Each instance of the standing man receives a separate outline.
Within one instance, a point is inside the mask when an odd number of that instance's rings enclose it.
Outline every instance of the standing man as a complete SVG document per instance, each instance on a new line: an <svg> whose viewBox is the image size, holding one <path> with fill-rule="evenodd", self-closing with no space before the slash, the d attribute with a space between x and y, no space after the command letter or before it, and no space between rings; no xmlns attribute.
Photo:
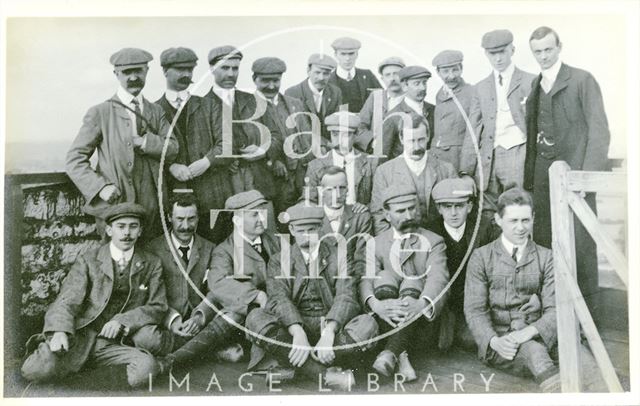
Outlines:
<svg viewBox="0 0 640 406"><path fill-rule="evenodd" d="M462 147L467 129L463 115L452 97L455 96L465 113L468 117L473 93L473 86L466 83L462 77L463 69L463 53L456 50L445 50L436 55L431 64L436 67L439 76L445 83L436 95L436 104L434 114L434 138L431 144L431 151L442 160L451 163L456 171L459 172Z"/></svg>
<svg viewBox="0 0 640 406"><path fill-rule="evenodd" d="M190 94L188 89L192 81L193 70L197 63L197 56L191 49L179 47L163 51L160 58L167 85L166 93L155 103L162 107L169 123L173 123L177 113L178 115L173 131L179 145L179 152L176 161L168 166L171 175L168 179L171 191L175 188L191 188L196 196L199 209L199 231L206 239L216 240L210 221L210 210L223 208L225 199L231 195L231 186L228 168L231 160L218 157L222 152L222 130L221 115L213 113L212 104L200 97Z"/></svg>
<svg viewBox="0 0 640 406"><path fill-rule="evenodd" d="M297 154L301 154L311 150L311 124L308 116L302 114L305 110L303 103L299 100L280 93L281 78L287 67L285 62L278 58L272 57L258 58L252 65L253 75L253 80L256 86L256 95L267 102L266 110L263 122L269 129L272 135L278 135L282 138L276 141L280 145L284 145L286 137L303 132L307 133L296 136L292 144L292 150ZM295 203L302 192L304 184L304 177L308 163L314 156L312 152L308 152L306 156L300 159L291 157L283 151L282 161L274 161L272 168L273 175L277 177L276 181L277 195L274 201L276 213L280 213ZM287 125L289 117L292 117L292 126Z"/></svg>
<svg viewBox="0 0 640 406"><path fill-rule="evenodd" d="M173 136L169 137L169 126L162 108L146 100L141 93L144 87L148 70L148 62L153 59L150 53L138 48L124 48L112 55L110 61L114 66L114 73L120 85L112 98L89 109L84 118L82 126L66 156L66 172L86 199L85 212L95 216L99 231L104 228L104 210L111 205L122 202L140 203L145 209L149 219L145 230L146 238L153 238L162 232L158 206L158 180L160 173L160 160L165 142L168 143L164 162L170 164L177 156L178 144ZM91 166L90 158L97 151L97 164L95 169ZM162 195L167 196L165 187Z"/></svg>
<svg viewBox="0 0 640 406"><path fill-rule="evenodd" d="M337 66L336 62L332 57L322 54L313 54L309 57L307 68L308 78L300 83L289 88L285 91L285 95L299 100L303 102L306 111L315 115L319 121L321 130L323 153L328 149L326 146L330 140L330 135L324 123L325 118L337 111L342 103L342 94L341 89L329 82L329 78L332 72Z"/></svg>
<svg viewBox="0 0 640 406"><path fill-rule="evenodd" d="M109 207L104 214L106 225L105 231L110 241L98 248L79 255L64 281L57 299L50 306L45 315L43 333L32 337L27 344L28 351L36 344L38 348L26 359L22 367L22 376L29 381L46 381L64 378L81 370L86 363L90 362L99 368L118 365L126 365L127 382L133 387L144 385L160 371L153 354L160 355L170 350L168 342L158 328L167 310L167 303L160 259L135 246L141 233L146 210L140 205L132 203L120 203Z"/></svg>
<svg viewBox="0 0 640 406"><path fill-rule="evenodd" d="M205 358L227 344L234 330L222 317L217 317L217 312L211 304L214 300L207 286L207 276L213 267L214 244L196 234L199 221L197 202L193 194L179 193L172 198L168 217L170 228L169 243L166 235L159 236L148 245L148 249L161 259L169 309L165 317L163 325L171 334L172 352L161 360L164 370L168 370L171 366ZM200 294L206 294L206 299L201 298Z"/></svg>
<svg viewBox="0 0 640 406"><path fill-rule="evenodd" d="M402 100L404 95L398 74L399 71L406 66L403 60L398 57L390 57L385 59L379 64L378 71L386 89L378 89L371 92L365 102L360 112L360 124L355 143L356 147L365 152L372 153L372 144L373 139L372 128L374 120L374 112L380 111L382 121L387 115L388 111L396 107ZM379 100L382 102L380 106L375 106L376 94L381 94Z"/></svg>
<svg viewBox="0 0 640 406"><path fill-rule="evenodd" d="M469 251L493 241L497 236L491 223L481 220L477 233L474 237L474 232L478 216L478 211L474 209L474 196L475 186L470 178L445 179L437 183L433 189L432 196L440 216L430 219L426 228L443 237L446 248L447 267L450 279L455 279L450 288L447 303L440 320L439 348L445 351L454 343L463 348L472 348L475 344L464 318L464 291L467 263L464 259Z"/></svg>
<svg viewBox="0 0 640 406"><path fill-rule="evenodd" d="M408 381L413 381L418 377L409 360L407 351L411 343L424 336L421 330L422 319L414 320L422 315L430 322L441 313L448 293L444 291L449 280L444 241L440 236L419 226L418 217L419 204L413 185L402 183L395 183L383 192L382 202L386 218L391 227L375 237L375 275L366 275L367 271L358 271L362 276L359 284L360 298L365 308L369 308L376 316L381 333L387 332L397 327L401 328L385 341L384 348L378 355L373 365L375 370L385 376L393 375L398 365L398 371Z"/></svg>
<svg viewBox="0 0 640 406"><path fill-rule="evenodd" d="M540 27L533 32L530 38L531 50L542 70L533 83L533 89L527 103L527 148L525 168L525 189L533 191L536 220L533 232L534 240L542 246L552 247L548 169L554 161L566 161L573 170L600 171L606 170L610 135L600 87L594 78L589 72L566 65L560 59L562 44L557 33L549 27ZM581 253L577 257L578 282L582 292L590 306L595 304L590 300L598 290L598 277L596 245L580 221L575 221L576 252ZM595 194L587 194L586 199L593 211L596 207Z"/></svg>
<svg viewBox="0 0 640 406"><path fill-rule="evenodd" d="M283 262L278 254L270 259L268 268L267 291L269 298L269 308L252 310L247 319L247 328L259 335L251 335L251 340L276 358L281 365L295 368L296 372L314 381L347 390L356 383L351 369L341 370L331 366L335 364L348 368L352 367L353 357L372 346L366 342L377 335L377 326L372 317L361 313L357 298L357 281L347 261L339 261L335 246L318 242L318 237L324 216L324 210L318 207L299 204L288 209L286 213L291 234L296 244L290 247L290 257ZM334 346L353 345L348 349L334 350ZM269 342L259 337L270 338Z"/></svg>
<svg viewBox="0 0 640 406"><path fill-rule="evenodd" d="M402 144L399 136L400 130L403 126L402 122L407 115L412 116L418 116L424 121L428 139L430 141L433 134L434 122L434 114L435 106L429 103L424 100L427 93L427 82L431 75L429 70L420 66L409 66L402 69L398 73L404 95L403 100L394 108L389 111L383 125L383 137L382 141L383 145L382 151L385 158L380 159L380 163L394 158L402 154Z"/></svg>
<svg viewBox="0 0 640 406"><path fill-rule="evenodd" d="M326 157L315 159L309 163L305 179L306 185L303 196L307 199L307 192L310 201L318 201L318 187L320 183L323 169L332 166L337 166L343 169L347 176L347 188L346 203L354 207L357 213L367 210L366 206L370 203L373 178L375 167L373 160L366 154L353 148L355 133L359 125L359 117L356 113L342 112L337 112L326 118L325 122L331 135L331 149Z"/></svg>
<svg viewBox="0 0 640 406"><path fill-rule="evenodd" d="M380 84L371 70L356 68L355 66L361 44L358 40L347 37L342 37L333 41L331 45L334 50L338 65L336 70L331 75L328 82L339 87L342 93L342 103L347 104L348 112L359 113L372 90L381 88Z"/></svg>
<svg viewBox="0 0 640 406"><path fill-rule="evenodd" d="M500 194L509 187L522 187L524 174L525 147L525 102L531 90L531 83L534 76L517 68L511 59L515 51L512 32L505 30L496 30L484 34L481 44L489 61L493 68L493 72L475 86L475 94L471 106L470 120L476 135L481 159L478 163L473 141L470 135L466 137L463 148L461 164L461 171L475 177L478 188L484 192L483 216L491 220L495 212L497 199ZM479 181L480 165L482 167L483 183Z"/></svg>
<svg viewBox="0 0 640 406"><path fill-rule="evenodd" d="M438 215L435 205L431 201L432 190L436 183L446 178L456 177L457 175L452 165L446 162L441 161L435 156L428 154L427 147L429 140L426 120L421 116L413 114L410 123L405 123L403 119L397 122L397 130L399 142L403 147L403 151L401 155L383 164L377 168L374 176L372 196L370 208L374 221L374 232L376 236L390 227L384 213L383 200L384 191L400 180L403 180L414 187L418 198L418 220L420 225L424 226L428 220Z"/></svg>

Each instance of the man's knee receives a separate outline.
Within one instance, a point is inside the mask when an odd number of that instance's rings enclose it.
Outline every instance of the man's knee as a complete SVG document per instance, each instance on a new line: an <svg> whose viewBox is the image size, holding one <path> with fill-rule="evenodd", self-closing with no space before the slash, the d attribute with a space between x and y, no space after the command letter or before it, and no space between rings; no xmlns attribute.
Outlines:
<svg viewBox="0 0 640 406"><path fill-rule="evenodd" d="M375 345L374 338L378 336L379 332L379 326L375 319L369 314L361 314L350 320L343 328L343 334L350 338L352 344L356 344L357 347L361 349L370 349Z"/></svg>
<svg viewBox="0 0 640 406"><path fill-rule="evenodd" d="M21 368L21 373L24 378L29 381L46 381L61 377L58 370L58 365L57 356L51 352L49 345L45 342L41 342L38 347L24 362Z"/></svg>
<svg viewBox="0 0 640 406"><path fill-rule="evenodd" d="M173 346L173 339L172 335L169 331L160 329L157 325L147 325L136 331L132 337L132 341L135 347L146 350L153 354L157 354L161 355L166 354L171 351L171 347Z"/></svg>
<svg viewBox="0 0 640 406"><path fill-rule="evenodd" d="M159 370L159 367L155 359L152 355L147 354L140 351L131 362L127 364L127 378L128 384L132 387L138 387L147 384L150 376L155 376Z"/></svg>

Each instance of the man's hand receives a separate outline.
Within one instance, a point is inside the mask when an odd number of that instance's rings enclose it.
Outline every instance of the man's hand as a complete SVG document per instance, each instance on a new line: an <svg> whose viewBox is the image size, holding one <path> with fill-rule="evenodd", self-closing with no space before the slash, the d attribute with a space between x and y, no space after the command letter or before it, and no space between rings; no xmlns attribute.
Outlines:
<svg viewBox="0 0 640 406"><path fill-rule="evenodd" d="M185 165L173 163L169 168L169 170L172 176L179 181L184 182L191 180L191 173L189 169L190 168Z"/></svg>
<svg viewBox="0 0 640 406"><path fill-rule="evenodd" d="M401 300L406 306L407 315L406 318L407 320L411 319L422 312L427 306L428 302L423 298L416 299L411 297L405 297Z"/></svg>
<svg viewBox="0 0 640 406"><path fill-rule="evenodd" d="M532 339L538 335L537 329L533 326L528 326L520 330L510 333L511 338L517 342L518 346Z"/></svg>
<svg viewBox="0 0 640 406"><path fill-rule="evenodd" d="M239 162L238 160L234 160L228 167L228 171L232 174L236 174L238 172L239 166Z"/></svg>
<svg viewBox="0 0 640 406"><path fill-rule="evenodd" d="M120 331L120 329L122 325L121 323L115 320L111 320L105 324L102 329L99 335L99 336L103 337L107 339L115 339Z"/></svg>
<svg viewBox="0 0 640 406"><path fill-rule="evenodd" d="M193 336L203 329L205 322L203 313L196 312L192 317L182 323L182 331L185 336Z"/></svg>
<svg viewBox="0 0 640 406"><path fill-rule="evenodd" d="M133 135L135 136L132 136L132 142L134 147L142 147L144 143L144 136L137 135Z"/></svg>
<svg viewBox="0 0 640 406"><path fill-rule="evenodd" d="M198 160L197 160L190 164L188 168L191 174L191 177L194 178L200 176L210 167L210 163L207 157L204 157Z"/></svg>
<svg viewBox="0 0 640 406"><path fill-rule="evenodd" d="M50 348L53 353L57 353L61 352L63 353L68 351L69 347L68 335L64 332L54 332L54 333L49 343Z"/></svg>
<svg viewBox="0 0 640 406"><path fill-rule="evenodd" d="M379 317L390 325L395 328L397 324L405 320L407 313L406 308L407 306L398 299L393 299L379 300L372 296L367 302L372 311L378 315Z"/></svg>
<svg viewBox="0 0 640 406"><path fill-rule="evenodd" d="M110 185L106 185L101 189L99 193L99 197L106 202L110 204L115 203L120 196L120 192L118 188L114 185L112 184L108 184Z"/></svg>
<svg viewBox="0 0 640 406"><path fill-rule="evenodd" d="M333 349L333 345L335 337L335 331L332 329L325 328L322 332L321 336L319 340L316 344L314 348L315 358L321 363L327 365L331 363L335 360L335 354Z"/></svg>
<svg viewBox="0 0 640 406"><path fill-rule="evenodd" d="M504 358L508 360L513 360L517 352L519 345L510 335L506 335L501 337L494 336L490 341L490 347L499 355Z"/></svg>
<svg viewBox="0 0 640 406"><path fill-rule="evenodd" d="M266 306L268 299L266 293L263 291L259 291L254 300L252 301L255 303L262 309L266 308Z"/></svg>
<svg viewBox="0 0 640 406"><path fill-rule="evenodd" d="M360 214L365 212L368 211L368 207L365 205L357 202L355 203L354 204L352 210L355 214Z"/></svg>
<svg viewBox="0 0 640 406"><path fill-rule="evenodd" d="M310 345L307 338L306 334L303 329L301 325L295 324L289 327L289 332L293 338L292 344L292 348L288 355L290 363L295 367L301 367L306 361L310 353Z"/></svg>
<svg viewBox="0 0 640 406"><path fill-rule="evenodd" d="M252 144L240 149L240 153L243 155L243 159L247 161L254 161L263 158L266 153L266 151L259 147L253 144Z"/></svg>
<svg viewBox="0 0 640 406"><path fill-rule="evenodd" d="M182 336L182 328L183 324L182 317L178 315L171 323L169 327L170 330L173 334Z"/></svg>
<svg viewBox="0 0 640 406"><path fill-rule="evenodd" d="M285 165L280 161L275 161L273 164L273 172L276 177L287 178L287 170Z"/></svg>

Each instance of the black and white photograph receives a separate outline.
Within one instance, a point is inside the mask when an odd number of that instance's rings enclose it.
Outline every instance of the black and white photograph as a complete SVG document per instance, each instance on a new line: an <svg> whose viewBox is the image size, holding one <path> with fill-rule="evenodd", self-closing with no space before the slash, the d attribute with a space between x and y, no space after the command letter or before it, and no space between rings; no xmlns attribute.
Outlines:
<svg viewBox="0 0 640 406"><path fill-rule="evenodd" d="M640 277L632 268L640 261L638 204L640 1L294 1L217 3L200 1L60 1L2 1L1 116L4 152L3 400L22 402L88 398L113 401L134 397L142 401L261 402L337 401L522 404L640 404L638 336Z"/></svg>

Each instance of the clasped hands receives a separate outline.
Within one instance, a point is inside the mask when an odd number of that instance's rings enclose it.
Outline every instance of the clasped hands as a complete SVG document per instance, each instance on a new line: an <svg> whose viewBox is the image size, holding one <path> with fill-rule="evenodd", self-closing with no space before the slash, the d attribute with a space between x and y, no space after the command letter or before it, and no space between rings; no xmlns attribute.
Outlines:
<svg viewBox="0 0 640 406"><path fill-rule="evenodd" d="M490 347L500 356L508 360L513 360L518 350L520 345L532 339L539 334L537 330L534 326L528 326L520 330L515 331L501 337L495 336L490 339Z"/></svg>
<svg viewBox="0 0 640 406"><path fill-rule="evenodd" d="M293 336L292 347L288 355L290 363L295 367L301 367L310 356L317 361L325 365L331 364L335 359L335 353L333 349L337 325L334 321L328 321L322 330L321 337L313 348L310 345L306 333L300 324L294 324L289 327L289 333Z"/></svg>
<svg viewBox="0 0 640 406"><path fill-rule="evenodd" d="M378 315L383 320L394 328L412 319L427 308L428 304L425 298L416 299L411 297L406 297L395 299L387 299L381 300L371 297L367 302L372 311Z"/></svg>

